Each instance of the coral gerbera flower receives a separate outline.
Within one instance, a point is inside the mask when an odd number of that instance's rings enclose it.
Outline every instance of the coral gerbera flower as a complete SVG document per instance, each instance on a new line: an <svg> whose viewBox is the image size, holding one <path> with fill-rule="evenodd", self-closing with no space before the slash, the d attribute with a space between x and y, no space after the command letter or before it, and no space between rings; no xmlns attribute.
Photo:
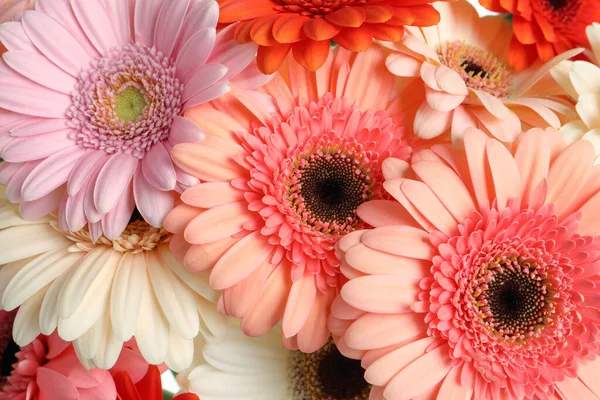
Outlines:
<svg viewBox="0 0 600 400"><path fill-rule="evenodd" d="M208 332L212 320L219 316L213 303L218 298L208 283L208 274L190 274L168 249L171 236L164 228L155 228L140 219L130 222L121 236L112 241L101 235L95 243L86 227L75 233L62 231L54 214L35 221L25 221L19 217L17 206L9 203L0 189L0 283L0 304L3 309L12 310L19 307L15 323L14 341L25 347L40 333L48 335L56 330L63 340L73 341L79 358L88 366L98 366L107 370L113 366L121 353L124 343L134 336L141 353L149 363L158 364L165 362L173 369L180 370L188 366L193 359L193 339L201 332Z"/></svg>
<svg viewBox="0 0 600 400"><path fill-rule="evenodd" d="M367 200L382 198L381 161L390 156L408 159L410 151L397 124L397 116L388 112L395 95L394 77L385 70L383 50L376 45L365 52L354 55L341 47L331 52L327 64L316 73L309 73L289 58L283 67L288 73L278 75L253 98L235 92L227 100L191 110L187 113L208 135L201 144L174 146L173 156L177 165L203 182L187 190L182 196L183 204L174 209L165 220L165 227L176 234L176 248L183 239L191 245L184 258L184 264L192 271L212 270L210 278L211 286L224 292L220 300L221 311L242 319L241 329L250 336L263 335L282 319L286 346L308 352L319 349L328 338L326 323L329 306L340 284L339 265L332 248L343 235L365 225L355 214L358 206Z"/></svg>
<svg viewBox="0 0 600 400"><path fill-rule="evenodd" d="M387 59L388 68L393 73L412 81L403 93L405 100L403 104L405 115L415 115L406 119L419 137L429 139L450 131L453 142L460 142L465 128L476 127L505 142L511 142L517 139L521 132L531 127L545 128L550 126L557 129L565 122L576 117L572 105L559 97L565 92L551 80L548 70L581 50L573 50L557 57L544 65L540 63L525 71L517 72L507 64L507 49L510 32L510 23L501 16L479 17L476 10L465 0L435 4L443 19L437 27L408 30L402 42L386 44L395 51Z"/></svg>
<svg viewBox="0 0 600 400"><path fill-rule="evenodd" d="M492 0L479 0L482 5L492 11L511 14L513 34L509 45L509 61L511 66L517 70L525 69L539 59L546 62L559 54L576 47L590 47L585 35L585 29L589 24L600 21L600 3L596 0L526 0L514 1Z"/></svg>
<svg viewBox="0 0 600 400"><path fill-rule="evenodd" d="M368 214L380 222L375 229L359 231L341 240L339 245L344 261L342 272L350 279L332 308L331 326L343 353L362 358L366 378L388 400L421 398L450 399L593 399L600 397L596 376L600 363L600 300L596 288L600 283L600 218L600 173L593 165L595 151L590 143L580 140L566 147L558 131L533 129L523 135L513 154L498 141L474 129L465 132L465 152L441 145L414 155L411 165L391 158L384 188L415 218L412 224L400 213L394 222L388 222L389 214L379 204L367 203L358 210L358 215Z"/></svg>
<svg viewBox="0 0 600 400"><path fill-rule="evenodd" d="M370 385L363 378L364 371L359 361L347 358L342 355L331 340L321 349L311 354L285 348L280 339L281 334L279 326L261 337L247 337L236 326L232 325L222 331L220 335L210 338L206 344L202 343L202 356L197 359L191 368L177 376L177 380L183 389L197 394L201 399L208 398L215 400L239 399L249 395L258 399L281 400L369 400Z"/></svg>
<svg viewBox="0 0 600 400"><path fill-rule="evenodd" d="M0 183L8 186L7 196L11 202L22 203L21 212L28 219L36 219L61 206L62 228L77 232L88 222L95 240L102 233L112 239L118 238L125 228L135 207L152 226L160 227L165 215L173 206L175 189L180 190L197 181L173 165L169 153L176 143L201 141L203 134L199 129L180 116L186 109L221 96L229 90L228 79L253 62L255 45L235 46L232 28L216 33L218 5L214 0L197 0L167 1L135 0L129 8L124 1L119 6L97 1L75 0L69 3L52 0L39 0L36 11L25 11L20 21L3 24L0 28L0 38L8 49L0 63L0 108L0 156L6 161L0 173Z"/></svg>
<svg viewBox="0 0 600 400"><path fill-rule="evenodd" d="M438 12L429 4L437 0L251 0L219 0L221 9L219 19L220 23L230 23L242 21L236 29L235 36L240 43L256 42L259 46L258 55L258 66L263 73L271 74L277 70L291 50L297 62L313 72L325 63L329 53L330 40L353 52L365 51L371 44L373 39L396 41L402 37L404 25L429 26L437 24L440 19Z"/></svg>
<svg viewBox="0 0 600 400"><path fill-rule="evenodd" d="M136 358L134 354L123 354L119 360L118 364L114 371L107 371L96 368L86 369L79 361L72 346L58 338L56 334L49 336L40 336L34 339L31 344L21 348L11 339L11 333L15 316L15 312L0 311L0 400L26 400L49 399L55 400L88 399L115 399L116 393L115 383L111 375L116 372L125 371L136 382L140 381L148 369L148 365L140 357Z"/></svg>
<svg viewBox="0 0 600 400"><path fill-rule="evenodd" d="M127 371L123 371L115 375L115 381L117 392L116 400L163 400L163 394L160 371L156 365L149 366L147 374L139 382L134 383L130 375ZM198 396L192 393L183 393L172 398L172 400L199 400Z"/></svg>
<svg viewBox="0 0 600 400"><path fill-rule="evenodd" d="M600 24L594 23L587 28L587 35L592 46L592 54L588 55L592 62L582 61L565 61L551 71L554 77L576 103L576 108L579 118L564 125L560 130L568 143L582 138L591 142L595 147L597 154L600 154L600 37Z"/></svg>

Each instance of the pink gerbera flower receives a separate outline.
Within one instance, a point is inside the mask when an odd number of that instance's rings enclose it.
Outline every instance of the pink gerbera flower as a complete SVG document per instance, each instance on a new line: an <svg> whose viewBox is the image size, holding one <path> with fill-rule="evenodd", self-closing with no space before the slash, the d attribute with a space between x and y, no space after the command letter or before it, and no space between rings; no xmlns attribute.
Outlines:
<svg viewBox="0 0 600 400"><path fill-rule="evenodd" d="M15 312L0 311L0 400L33 400L42 399L71 400L114 399L118 396L112 375L126 372L135 382L141 381L149 367L137 352L130 350L124 352L113 370L109 371L96 368L87 370L79 361L72 346L62 340L55 334L48 336L39 336L30 344L21 348L12 341L11 334Z"/></svg>
<svg viewBox="0 0 600 400"><path fill-rule="evenodd" d="M459 143L466 128L475 127L504 142L514 142L522 131L534 127L541 128L552 127L558 129L563 123L576 118L573 106L560 97L565 92L553 82L548 72L561 61L580 53L582 49L570 50L553 58L546 63L538 62L525 71L517 72L508 65L508 46L512 34L510 22L502 15L480 17L474 7L465 0L435 4L441 15L441 23L432 27L417 28L407 27L407 33L401 42L387 44L394 52L387 58L387 65L390 71L410 82L404 93L404 112L412 117L406 119L419 137L429 139L446 134Z"/></svg>
<svg viewBox="0 0 600 400"><path fill-rule="evenodd" d="M176 234L170 246L176 252L182 250L184 240L190 245L183 261L189 270L198 271L212 268L210 285L224 292L220 300L221 312L242 318L241 329L249 335L262 335L283 319L283 335L287 346L309 352L317 350L325 343L329 334L326 323L329 307L340 285L339 264L333 252L334 244L346 234L365 225L355 214L358 206L367 200L383 198L381 162L389 156L408 159L410 151L397 124L398 117L390 113L396 91L394 77L385 70L383 50L377 46L355 56L342 48L331 52L324 67L315 73L307 72L292 61L285 64L282 71L253 98L237 92L222 102L195 108L187 113L208 135L202 144L174 146L173 156L177 165L204 182L189 189L182 196L183 203L165 219L165 226Z"/></svg>
<svg viewBox="0 0 600 400"><path fill-rule="evenodd" d="M342 272L349 280L332 307L330 326L343 353L362 359L367 381L374 385L373 399L399 400L420 398L437 399L593 399L600 397L597 374L600 363L600 298L596 290L600 282L600 219L600 171L593 167L594 149L588 141L578 141L566 147L558 131L533 129L522 136L514 152L475 129L465 132L465 153L441 145L414 155L411 164L391 158L384 163L386 189L414 219L411 223L402 213L390 213L378 203L366 203L357 213L377 228L353 233L340 241L339 250L343 258Z"/></svg>
<svg viewBox="0 0 600 400"><path fill-rule="evenodd" d="M202 130L180 116L185 110L225 94L229 89L228 79L238 74L252 62L256 51L253 45L236 46L231 28L217 33L218 5L215 0L149 1L71 1L39 0L36 11L26 11L19 22L10 22L0 27L0 38L8 49L0 66L0 107L9 110L0 112L0 157L7 161L0 169L0 183L8 186L7 194L10 202L21 203L21 212L27 219L37 219L60 206L64 230L79 231L87 222L95 240L103 233L110 239L116 239L126 227L135 206L150 225L159 227L174 201L173 190L180 190L198 181L173 165L169 153L174 144L200 141L203 137Z"/></svg>

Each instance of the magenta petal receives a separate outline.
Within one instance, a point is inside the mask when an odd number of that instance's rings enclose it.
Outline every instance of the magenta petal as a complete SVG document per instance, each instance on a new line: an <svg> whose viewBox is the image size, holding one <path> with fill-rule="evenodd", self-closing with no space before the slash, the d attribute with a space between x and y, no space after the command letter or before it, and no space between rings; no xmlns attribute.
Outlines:
<svg viewBox="0 0 600 400"><path fill-rule="evenodd" d="M178 78L185 84L199 68L203 67L205 63L212 51L216 41L216 30L213 28L205 28L195 33L183 46L177 58L176 65Z"/></svg>
<svg viewBox="0 0 600 400"><path fill-rule="evenodd" d="M79 395L76 386L67 378L55 371L44 367L37 368L36 381L37 385L39 388L39 400L53 400L57 399L66 400L79 400Z"/></svg>
<svg viewBox="0 0 600 400"><path fill-rule="evenodd" d="M205 135L201 129L194 123L189 119L177 116L173 120L169 137L169 142L173 145L181 143L197 143L204 139Z"/></svg>
<svg viewBox="0 0 600 400"><path fill-rule="evenodd" d="M121 43L114 29L111 20L103 3L98 1L72 1L71 6L79 24L90 41L102 55L111 49L120 45Z"/></svg>
<svg viewBox="0 0 600 400"><path fill-rule="evenodd" d="M226 75L228 71L226 67L220 64L205 64L196 70L184 87L184 90L182 100L186 101L206 89L212 86Z"/></svg>
<svg viewBox="0 0 600 400"><path fill-rule="evenodd" d="M29 175L25 181L22 188L22 195L23 201L29 201L36 200L49 193L64 183L67 179L73 168L79 159L85 154L85 149L75 146L58 152L42 161Z"/></svg>
<svg viewBox="0 0 600 400"><path fill-rule="evenodd" d="M123 153L117 153L112 155L103 167L98 176L94 191L94 204L99 212L105 214L113 209L126 189L129 185L138 165L138 159L130 155Z"/></svg>
<svg viewBox="0 0 600 400"><path fill-rule="evenodd" d="M170 58L174 47L183 24L184 19L190 4L190 0L179 0L175 2L164 1L157 17L154 34L154 44L155 48L163 53L166 57Z"/></svg>
<svg viewBox="0 0 600 400"><path fill-rule="evenodd" d="M41 198L33 201L20 203L20 214L23 219L33 221L41 218L58 209L64 196L65 191L64 187L60 187Z"/></svg>
<svg viewBox="0 0 600 400"><path fill-rule="evenodd" d="M124 231L128 224L135 207L135 203L132 189L128 188L114 208L102 218L101 223L104 234L108 239L113 240L117 239Z"/></svg>
<svg viewBox="0 0 600 400"><path fill-rule="evenodd" d="M136 204L141 214L148 223L155 227L161 227L164 219L168 213L174 206L174 194L170 191L161 191L150 184L144 177L143 173L140 168L134 177L134 192Z"/></svg>
<svg viewBox="0 0 600 400"><path fill-rule="evenodd" d="M162 143L156 143L151 150L147 152L142 161L142 169L144 176L149 183L158 189L165 191L174 189L176 184L176 174L173 163L169 154Z"/></svg>
<svg viewBox="0 0 600 400"><path fill-rule="evenodd" d="M10 51L3 55L4 60L11 68L33 81L46 87L66 94L70 94L76 82L75 78L68 74L51 62L44 56L24 51Z"/></svg>
<svg viewBox="0 0 600 400"><path fill-rule="evenodd" d="M82 68L87 67L92 58L89 55L69 31L58 22L44 13L35 11L27 11L23 17L23 25L27 34L36 47L49 59L65 71L74 76L78 76ZM65 49L69 49L68 53Z"/></svg>

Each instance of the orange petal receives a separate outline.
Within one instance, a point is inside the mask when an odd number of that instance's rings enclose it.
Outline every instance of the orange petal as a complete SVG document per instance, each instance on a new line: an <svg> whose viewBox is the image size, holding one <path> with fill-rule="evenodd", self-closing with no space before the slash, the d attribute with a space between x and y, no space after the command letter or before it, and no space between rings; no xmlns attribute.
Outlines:
<svg viewBox="0 0 600 400"><path fill-rule="evenodd" d="M545 18L543 16L536 13L534 17L546 41L551 42L556 42L558 39L554 28L552 24Z"/></svg>
<svg viewBox="0 0 600 400"><path fill-rule="evenodd" d="M365 26L357 28L345 28L340 31L341 32L332 39L341 46L351 51L355 52L364 51L370 46L372 42L373 36L370 29Z"/></svg>
<svg viewBox="0 0 600 400"><path fill-rule="evenodd" d="M330 39L341 31L341 26L333 25L321 18L313 18L304 24L304 32L308 38L317 41L321 41Z"/></svg>
<svg viewBox="0 0 600 400"><path fill-rule="evenodd" d="M551 59L556 55L553 48L552 43L545 41L540 41L536 43L536 45L537 51L540 59L545 62L549 61Z"/></svg>
<svg viewBox="0 0 600 400"><path fill-rule="evenodd" d="M310 71L315 71L325 63L329 54L330 48L330 42L329 40L317 42L319 41L307 40L293 44L293 55L297 62Z"/></svg>
<svg viewBox="0 0 600 400"><path fill-rule="evenodd" d="M499 0L499 2L502 8L508 12L513 14L517 11L517 4L518 0Z"/></svg>
<svg viewBox="0 0 600 400"><path fill-rule="evenodd" d="M231 1L221 1L220 6L219 23L230 23L247 20L278 13L279 12L275 9L278 5L274 0L253 0L249 2L246 0L235 0Z"/></svg>
<svg viewBox="0 0 600 400"><path fill-rule="evenodd" d="M376 5L371 5L362 7L366 14L365 23L369 23L373 24L378 23L383 23L391 19L394 14L394 8L386 4Z"/></svg>
<svg viewBox="0 0 600 400"><path fill-rule="evenodd" d="M294 43L303 40L305 36L303 29L304 24L310 19L308 17L300 16L293 14L282 14L277 19L273 25L273 37L280 43Z"/></svg>
<svg viewBox="0 0 600 400"><path fill-rule="evenodd" d="M513 26L514 34L521 44L533 44L536 42L534 30L535 29L534 24L530 22L519 16L515 15L513 18Z"/></svg>
<svg viewBox="0 0 600 400"><path fill-rule="evenodd" d="M366 18L366 12L360 8L356 7L345 7L325 16L326 20L334 24L344 27L358 27L362 25Z"/></svg>
<svg viewBox="0 0 600 400"><path fill-rule="evenodd" d="M519 42L517 38L513 36L513 37L509 46L509 63L512 68L518 71L523 70L533 64L537 58L537 53L535 45L525 45Z"/></svg>
<svg viewBox="0 0 600 400"><path fill-rule="evenodd" d="M403 36L404 32L404 26L395 26L384 24L369 24L365 26L371 29L372 34L374 39L385 41L396 42L401 40Z"/></svg>
<svg viewBox="0 0 600 400"><path fill-rule="evenodd" d="M402 26L407 25L411 25L415 21L416 17L415 13L411 9L407 8L395 8L394 14L391 19L387 21L388 26L389 25Z"/></svg>
<svg viewBox="0 0 600 400"><path fill-rule="evenodd" d="M410 25L417 26L432 26L438 24L440 21L440 15L438 11L431 5L427 4L428 5L416 6L411 7L411 11L415 14L415 20Z"/></svg>
<svg viewBox="0 0 600 400"><path fill-rule="evenodd" d="M482 6L491 11L495 12L499 12L501 13L505 11L503 7L501 5L499 0L479 0L479 2Z"/></svg>
<svg viewBox="0 0 600 400"><path fill-rule="evenodd" d="M265 74L269 75L277 71L285 59L291 47L291 44L280 44L282 45L270 46L259 46L257 57L257 65L260 71Z"/></svg>
<svg viewBox="0 0 600 400"><path fill-rule="evenodd" d="M238 42L243 44L252 42L252 38L250 32L251 29L255 21L251 20L249 21L244 21L239 23L235 28L234 33L234 37Z"/></svg>
<svg viewBox="0 0 600 400"><path fill-rule="evenodd" d="M273 37L272 31L273 29L273 25L276 20L273 16L267 16L259 18L255 21L250 30L250 35L253 41L259 45L264 46L273 46L278 44L276 40Z"/></svg>

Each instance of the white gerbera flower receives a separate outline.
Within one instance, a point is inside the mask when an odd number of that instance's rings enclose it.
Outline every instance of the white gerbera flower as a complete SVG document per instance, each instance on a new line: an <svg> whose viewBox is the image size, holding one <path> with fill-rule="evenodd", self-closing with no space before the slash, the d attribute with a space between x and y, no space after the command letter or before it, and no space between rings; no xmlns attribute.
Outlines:
<svg viewBox="0 0 600 400"><path fill-rule="evenodd" d="M180 370L189 366L193 359L194 339L199 334L212 334L213 321L220 318L213 303L217 295L209 286L207 273L193 274L187 271L168 249L171 236L162 228L155 228L140 220L130 222L122 235L115 240L110 240L103 236L94 244L86 227L75 233L61 231L56 217L52 215L33 221L26 221L20 218L17 206L6 201L6 188L0 186L0 296L2 308L10 311L20 307L15 320L13 333L15 342L24 347L41 333L47 335L58 329L59 336L66 341L73 341L78 355L86 365L108 369L115 364L124 342L134 337L145 359L152 364L166 363L171 369Z"/></svg>
<svg viewBox="0 0 600 400"><path fill-rule="evenodd" d="M202 343L202 353L197 355L193 367L177 376L178 380L183 389L197 394L202 400L367 400L375 397L369 397L370 387L363 377L364 371L359 361L346 358L340 354L331 339L324 347L316 352L309 354L286 349L281 340L281 330L278 326L263 337L246 337L237 326L231 325L220 336L208 338L207 343Z"/></svg>

